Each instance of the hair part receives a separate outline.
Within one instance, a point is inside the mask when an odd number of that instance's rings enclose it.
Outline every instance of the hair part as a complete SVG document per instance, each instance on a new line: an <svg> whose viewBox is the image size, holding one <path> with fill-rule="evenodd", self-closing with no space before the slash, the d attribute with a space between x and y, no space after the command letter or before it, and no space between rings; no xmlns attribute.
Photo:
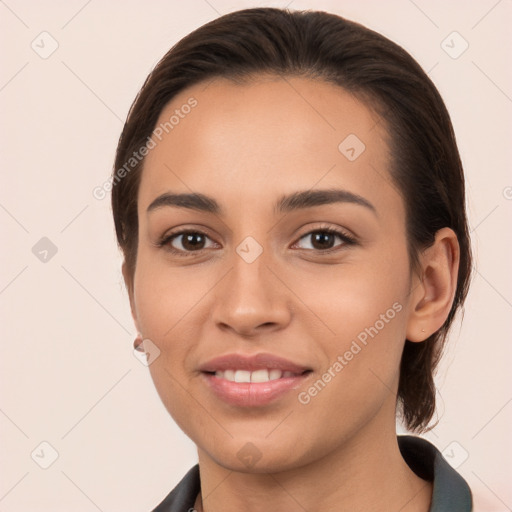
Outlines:
<svg viewBox="0 0 512 512"><path fill-rule="evenodd" d="M406 339L400 367L397 406L406 426L413 431L425 431L435 411L435 392L434 375L448 331L467 294L471 275L472 257L465 208L464 174L450 118L443 101L435 86L416 61L401 47L379 34L359 24L330 13L311 11L293 11L271 8L255 8L232 12L204 25L182 39L167 52L147 78L131 107L118 144L113 172L123 167L134 151L143 146L155 127L162 110L179 93L190 86L215 78L225 78L241 83L259 75L296 76L319 80L338 85L376 110L386 127L391 158L390 173L393 183L402 194L406 211L406 227L411 268L417 272L420 252L432 244L439 229L449 227L457 234L460 250L457 288L450 312L442 327L422 343L413 343ZM138 237L137 199L144 159L112 188L112 206L118 243L124 254L127 273L133 279L136 264Z"/></svg>

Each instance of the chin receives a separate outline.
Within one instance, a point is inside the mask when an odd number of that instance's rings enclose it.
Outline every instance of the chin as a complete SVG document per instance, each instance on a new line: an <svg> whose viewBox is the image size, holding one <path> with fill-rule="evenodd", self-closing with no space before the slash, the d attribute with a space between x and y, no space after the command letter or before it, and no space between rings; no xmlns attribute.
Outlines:
<svg viewBox="0 0 512 512"><path fill-rule="evenodd" d="M285 445L277 436L273 440L252 436L245 438L239 436L226 442L199 449L200 459L205 456L215 461L215 463L227 470L251 474L259 474L276 473L293 469L308 463L306 454L298 453L297 446L300 446L299 440L290 443L291 447ZM292 452L294 454L293 458L289 456Z"/></svg>

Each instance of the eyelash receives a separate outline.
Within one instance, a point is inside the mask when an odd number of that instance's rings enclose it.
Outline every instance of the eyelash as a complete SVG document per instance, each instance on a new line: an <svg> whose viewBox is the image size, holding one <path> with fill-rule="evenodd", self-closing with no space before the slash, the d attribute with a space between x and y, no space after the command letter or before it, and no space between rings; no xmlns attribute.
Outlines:
<svg viewBox="0 0 512 512"><path fill-rule="evenodd" d="M327 226L323 227L322 226L301 235L295 244L302 239L316 233L325 233L337 236L340 238L343 243L337 246L327 249L303 249L303 250L315 252L321 255L326 255L337 251L344 246L348 246L355 245L357 242L355 238L342 231ZM196 254L200 254L207 249L201 249L194 251L185 251L172 247L170 242L175 238L181 235L188 234L197 234L209 238L207 234L199 230L184 229L182 230L165 235L157 244L158 247L164 248L171 253L180 257L188 257Z"/></svg>

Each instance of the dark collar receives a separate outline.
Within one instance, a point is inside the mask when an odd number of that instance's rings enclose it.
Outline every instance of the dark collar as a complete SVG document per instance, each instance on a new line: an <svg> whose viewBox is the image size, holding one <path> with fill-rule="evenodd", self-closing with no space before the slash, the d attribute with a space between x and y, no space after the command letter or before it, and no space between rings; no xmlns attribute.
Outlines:
<svg viewBox="0 0 512 512"><path fill-rule="evenodd" d="M431 506L429 512L470 512L472 508L472 497L470 489L465 480L450 465L436 447L425 439L413 436L406 435L397 437L400 450L404 459L412 470L420 477L433 482L433 493Z"/></svg>
<svg viewBox="0 0 512 512"><path fill-rule="evenodd" d="M412 470L420 477L433 482L433 493L431 506L429 512L472 512L472 498L470 489L466 482L449 464L435 446L426 440L415 436L403 435L397 437L400 451L404 459ZM163 501L155 508L152 512L193 512L195 501L200 489L199 467L197 464L190 469L179 483Z"/></svg>

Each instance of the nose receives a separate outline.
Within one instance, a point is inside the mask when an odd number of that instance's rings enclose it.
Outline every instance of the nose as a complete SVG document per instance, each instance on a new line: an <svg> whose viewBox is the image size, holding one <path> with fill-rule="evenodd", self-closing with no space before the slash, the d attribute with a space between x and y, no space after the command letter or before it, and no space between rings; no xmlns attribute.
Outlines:
<svg viewBox="0 0 512 512"><path fill-rule="evenodd" d="M263 253L256 260L249 263L235 253L232 262L231 268L215 289L213 319L217 327L225 331L230 331L244 337L255 337L266 332L273 332L284 328L290 323L292 316L292 294L279 277L280 272L278 266L270 261Z"/></svg>

